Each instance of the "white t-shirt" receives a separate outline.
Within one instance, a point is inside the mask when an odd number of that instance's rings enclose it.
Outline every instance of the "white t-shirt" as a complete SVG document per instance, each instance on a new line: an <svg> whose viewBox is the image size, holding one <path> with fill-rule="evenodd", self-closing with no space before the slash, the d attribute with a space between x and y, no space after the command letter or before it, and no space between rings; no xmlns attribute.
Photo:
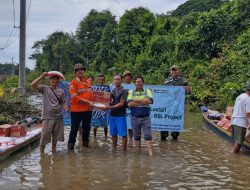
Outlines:
<svg viewBox="0 0 250 190"><path fill-rule="evenodd" d="M232 118L231 120L231 124L234 125L240 126L246 128L247 128L248 124L247 115L247 113L250 113L250 96L246 93L244 93L240 95L236 98L235 104L233 110Z"/></svg>

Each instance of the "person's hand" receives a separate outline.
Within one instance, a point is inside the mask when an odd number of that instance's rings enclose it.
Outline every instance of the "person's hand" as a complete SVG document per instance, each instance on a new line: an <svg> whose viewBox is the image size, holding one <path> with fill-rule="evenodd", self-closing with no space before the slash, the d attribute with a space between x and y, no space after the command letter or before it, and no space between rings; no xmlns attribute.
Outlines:
<svg viewBox="0 0 250 190"><path fill-rule="evenodd" d="M70 107L67 107L66 110L66 112L69 112L70 111Z"/></svg>
<svg viewBox="0 0 250 190"><path fill-rule="evenodd" d="M184 86L184 87L186 94L190 94L191 92L191 88L188 86Z"/></svg>
<svg viewBox="0 0 250 190"><path fill-rule="evenodd" d="M103 110L108 110L112 108L108 105L104 106L106 107L100 108Z"/></svg>
<svg viewBox="0 0 250 190"><path fill-rule="evenodd" d="M93 104L93 102L88 102L89 106L91 107L95 106Z"/></svg>
<svg viewBox="0 0 250 190"><path fill-rule="evenodd" d="M136 103L140 103L141 100L132 100Z"/></svg>
<svg viewBox="0 0 250 190"><path fill-rule="evenodd" d="M48 76L48 72L43 72L41 76L43 77L43 78Z"/></svg>

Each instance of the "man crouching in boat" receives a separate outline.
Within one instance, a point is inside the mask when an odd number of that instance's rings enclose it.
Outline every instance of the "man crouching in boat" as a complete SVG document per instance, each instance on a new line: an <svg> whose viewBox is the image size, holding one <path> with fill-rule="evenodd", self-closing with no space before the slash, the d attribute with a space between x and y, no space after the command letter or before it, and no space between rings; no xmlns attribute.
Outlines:
<svg viewBox="0 0 250 190"><path fill-rule="evenodd" d="M59 81L59 77L62 77L55 74L56 75L50 75L46 72L44 72L41 76L34 80L31 84L32 88L36 90L42 94L43 105L42 108L42 127L40 143L40 150L43 155L45 148L46 144L51 142L51 135L52 137L52 152L55 153L56 149L57 141L64 141L64 128L62 111L62 107L64 107L68 111L68 107L65 102L65 95L63 90L58 88ZM45 85L39 85L40 80L41 80L46 77L50 77L49 78L50 87Z"/></svg>
<svg viewBox="0 0 250 190"><path fill-rule="evenodd" d="M246 92L238 96L236 99L234 107L231 121L232 127L232 137L235 142L234 148L233 149L233 153L239 153L241 146L244 143L246 132L247 127L250 127L250 84L248 84L246 91Z"/></svg>

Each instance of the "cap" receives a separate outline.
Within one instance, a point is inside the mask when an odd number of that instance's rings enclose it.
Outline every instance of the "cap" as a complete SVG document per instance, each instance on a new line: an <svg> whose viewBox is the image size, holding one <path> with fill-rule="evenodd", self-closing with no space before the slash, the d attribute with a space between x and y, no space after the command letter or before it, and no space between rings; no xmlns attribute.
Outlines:
<svg viewBox="0 0 250 190"><path fill-rule="evenodd" d="M82 70L86 71L86 69L81 63L77 63L76 65L75 63L74 70L74 71L78 69L84 69Z"/></svg>
<svg viewBox="0 0 250 190"><path fill-rule="evenodd" d="M132 75L130 71L126 70L123 74L122 76L125 77L123 76L130 75L132 78Z"/></svg>
<svg viewBox="0 0 250 190"><path fill-rule="evenodd" d="M170 67L170 71L173 70L179 70L179 67L176 65L174 65Z"/></svg>

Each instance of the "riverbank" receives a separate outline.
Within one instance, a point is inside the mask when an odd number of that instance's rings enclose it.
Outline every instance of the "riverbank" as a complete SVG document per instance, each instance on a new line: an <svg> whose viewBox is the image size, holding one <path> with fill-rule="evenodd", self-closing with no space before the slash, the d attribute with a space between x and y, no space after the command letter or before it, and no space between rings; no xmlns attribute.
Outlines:
<svg viewBox="0 0 250 190"><path fill-rule="evenodd" d="M0 101L0 124L9 123L11 124L16 122L17 121L25 118L29 116L34 116L39 117L40 112L41 113L40 109L35 106L32 106L31 102L30 104L29 96L31 95L24 95L26 96L21 96L10 98L1 98Z"/></svg>

